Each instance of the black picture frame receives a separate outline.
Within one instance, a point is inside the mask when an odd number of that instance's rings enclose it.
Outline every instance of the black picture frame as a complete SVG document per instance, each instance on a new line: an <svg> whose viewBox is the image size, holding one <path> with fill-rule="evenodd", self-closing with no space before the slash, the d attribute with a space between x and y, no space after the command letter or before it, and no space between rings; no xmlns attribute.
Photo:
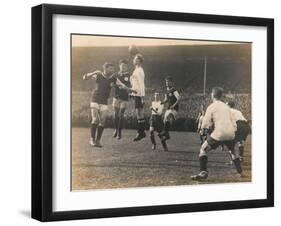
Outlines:
<svg viewBox="0 0 281 226"><path fill-rule="evenodd" d="M43 4L32 8L32 218L42 221L71 220L76 219L116 217L128 216L175 213L203 211L266 207L274 207L274 19L260 18L197 14L155 11L149 11L126 9L75 6ZM52 19L54 14L107 17L116 18L141 19L169 21L175 21L220 24L234 25L261 26L267 28L267 198L263 199L242 201L234 201L203 203L187 204L173 204L169 205L103 209L65 211L61 212L53 212L52 207L53 198L52 193L53 182L52 177L52 119L53 104L52 100L53 96L52 73Z"/></svg>

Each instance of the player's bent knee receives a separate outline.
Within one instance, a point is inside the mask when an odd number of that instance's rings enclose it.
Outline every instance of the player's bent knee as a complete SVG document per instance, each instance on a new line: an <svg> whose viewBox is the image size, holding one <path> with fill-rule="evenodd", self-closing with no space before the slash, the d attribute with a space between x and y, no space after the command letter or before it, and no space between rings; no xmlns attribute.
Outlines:
<svg viewBox="0 0 281 226"><path fill-rule="evenodd" d="M170 114L166 114L164 118L164 122L168 122L167 121L171 123L173 123L175 118L174 117L172 113L168 113Z"/></svg>
<svg viewBox="0 0 281 226"><path fill-rule="evenodd" d="M98 119L96 117L92 117L91 124L97 124L98 123Z"/></svg>
<svg viewBox="0 0 281 226"><path fill-rule="evenodd" d="M201 149L200 148L199 157L206 156L207 156L207 152L205 150Z"/></svg>
<svg viewBox="0 0 281 226"><path fill-rule="evenodd" d="M231 153L230 151L232 160L234 160L240 158L239 154L237 153Z"/></svg>
<svg viewBox="0 0 281 226"><path fill-rule="evenodd" d="M169 115L165 115L164 118L164 122L170 121L169 120Z"/></svg>
<svg viewBox="0 0 281 226"><path fill-rule="evenodd" d="M203 156L207 156L207 154L211 149L211 148L206 140L202 145L200 149L199 156L199 157Z"/></svg>
<svg viewBox="0 0 281 226"><path fill-rule="evenodd" d="M100 126L104 127L105 123L105 120L101 119L99 122L99 126Z"/></svg>
<svg viewBox="0 0 281 226"><path fill-rule="evenodd" d="M240 142L238 142L238 147L244 147L244 142L242 141Z"/></svg>
<svg viewBox="0 0 281 226"><path fill-rule="evenodd" d="M104 127L105 123L104 122L100 122L98 126L103 127Z"/></svg>
<svg viewBox="0 0 281 226"><path fill-rule="evenodd" d="M168 121L172 124L174 121L174 117L172 116L170 117L169 117Z"/></svg>

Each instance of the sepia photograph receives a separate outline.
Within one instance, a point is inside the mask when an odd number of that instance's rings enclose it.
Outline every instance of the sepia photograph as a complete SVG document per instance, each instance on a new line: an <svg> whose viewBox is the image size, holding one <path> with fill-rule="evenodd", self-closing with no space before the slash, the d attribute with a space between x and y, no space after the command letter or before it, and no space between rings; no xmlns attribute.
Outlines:
<svg viewBox="0 0 281 226"><path fill-rule="evenodd" d="M134 216L269 207L274 205L274 19L263 18L176 12L43 4L32 8L32 209L32 218L42 221L49 221Z"/></svg>
<svg viewBox="0 0 281 226"><path fill-rule="evenodd" d="M252 157L251 144L251 43L223 41L193 40L107 36L83 34L71 34L72 108L72 175L71 190L109 189L120 188L228 183L240 183L251 182L251 161Z"/></svg>

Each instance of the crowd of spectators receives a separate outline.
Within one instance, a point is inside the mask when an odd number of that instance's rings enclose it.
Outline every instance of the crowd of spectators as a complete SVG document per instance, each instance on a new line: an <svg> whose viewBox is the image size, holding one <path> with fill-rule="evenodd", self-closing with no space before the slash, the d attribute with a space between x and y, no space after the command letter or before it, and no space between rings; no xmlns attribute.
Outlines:
<svg viewBox="0 0 281 226"><path fill-rule="evenodd" d="M172 129L180 131L196 131L196 119L200 110L202 104L206 109L211 102L211 98L209 94L204 96L205 95L197 93L195 94L185 93L181 93L182 99L180 105L180 110L176 121ZM90 112L89 105L91 98L91 92L80 92L74 91L72 94L72 126L80 127L84 127L89 125L90 119ZM237 94L227 93L225 96L224 101L234 100L235 104L235 108L241 111L247 120L251 121L251 94ZM129 101L129 104L124 116L125 116L125 128L131 129L135 129L136 125L136 121L135 114L134 105L133 101ZM151 112L149 108L153 99L153 89L146 93L145 105L145 117L148 123ZM112 103L112 99L109 99L109 111L106 123L106 127L113 127L114 123L113 114L113 110L110 103ZM161 94L161 98L164 98L164 94Z"/></svg>

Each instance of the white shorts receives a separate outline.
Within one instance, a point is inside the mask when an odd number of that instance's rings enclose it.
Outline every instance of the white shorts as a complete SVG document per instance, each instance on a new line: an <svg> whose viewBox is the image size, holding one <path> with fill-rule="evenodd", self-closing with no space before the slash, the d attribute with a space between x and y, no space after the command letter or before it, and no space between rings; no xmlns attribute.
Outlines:
<svg viewBox="0 0 281 226"><path fill-rule="evenodd" d="M113 102L112 105L113 107L122 109L127 108L128 102L128 101L123 100L115 98L113 98Z"/></svg>
<svg viewBox="0 0 281 226"><path fill-rule="evenodd" d="M174 119L176 119L178 112L174 109L170 109L166 110L164 117L165 120L170 114L173 115Z"/></svg>
<svg viewBox="0 0 281 226"><path fill-rule="evenodd" d="M100 111L107 111L108 109L108 105L100 104L99 104L95 102L91 102L90 104L90 108L93 108Z"/></svg>

